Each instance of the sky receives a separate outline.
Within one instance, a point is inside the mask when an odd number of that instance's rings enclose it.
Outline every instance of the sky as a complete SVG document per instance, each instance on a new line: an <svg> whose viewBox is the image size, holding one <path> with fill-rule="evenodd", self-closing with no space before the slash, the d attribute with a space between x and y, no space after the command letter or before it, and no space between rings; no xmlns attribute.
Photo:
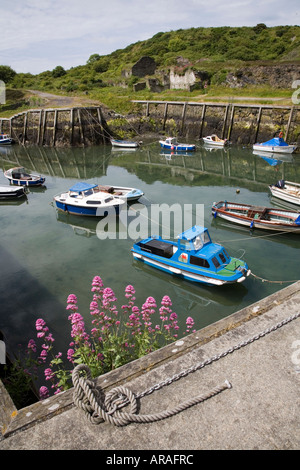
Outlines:
<svg viewBox="0 0 300 470"><path fill-rule="evenodd" d="M287 0L283 2L278 0L166 0L0 0L1 12L0 37L0 65L8 65L18 72L37 74L47 70L52 70L59 65L67 69L80 65L84 65L92 54L105 55L139 41L148 39L157 33L194 27L243 26L254 26L259 23L265 23L268 27L282 25L299 25L300 15L300 0Z"/></svg>

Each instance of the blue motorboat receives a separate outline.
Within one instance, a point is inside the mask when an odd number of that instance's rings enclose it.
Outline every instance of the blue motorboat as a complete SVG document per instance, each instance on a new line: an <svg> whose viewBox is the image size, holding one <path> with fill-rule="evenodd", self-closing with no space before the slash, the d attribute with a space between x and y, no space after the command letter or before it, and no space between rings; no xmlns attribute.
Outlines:
<svg viewBox="0 0 300 470"><path fill-rule="evenodd" d="M178 241L165 240L158 236L153 236L138 242L134 244L131 250L135 259L142 261L148 265L180 277L190 281L219 286L226 284L243 282L251 272L245 261L235 258L230 257L225 249L220 245L212 242L207 228L199 226L194 226L178 235Z"/></svg>
<svg viewBox="0 0 300 470"><path fill-rule="evenodd" d="M16 167L8 170L4 172L4 176L9 180L11 184L21 186L30 186L30 187L43 185L45 181L45 177L44 177L40 175L29 173L26 171L24 167Z"/></svg>
<svg viewBox="0 0 300 470"><path fill-rule="evenodd" d="M296 149L298 145L290 145L283 139L283 135L281 131L278 137L275 137L268 141L261 143L257 143L253 145L253 150L266 152L279 153L285 153L289 154L293 153Z"/></svg>
<svg viewBox="0 0 300 470"><path fill-rule="evenodd" d="M167 149L176 152L187 152L194 151L196 150L196 146L192 144L178 143L175 137L169 137L164 140L160 140L159 142L161 146L163 149Z"/></svg>
<svg viewBox="0 0 300 470"><path fill-rule="evenodd" d="M8 134L5 134L1 133L0 136L0 145L9 145L15 142L13 140Z"/></svg>
<svg viewBox="0 0 300 470"><path fill-rule="evenodd" d="M120 209L126 204L125 200L102 191L100 191L97 184L92 184L84 182L78 182L71 187L68 192L62 193L54 197L55 204L58 209L71 214L89 216L95 216L102 217L111 213L115 214L119 214Z"/></svg>

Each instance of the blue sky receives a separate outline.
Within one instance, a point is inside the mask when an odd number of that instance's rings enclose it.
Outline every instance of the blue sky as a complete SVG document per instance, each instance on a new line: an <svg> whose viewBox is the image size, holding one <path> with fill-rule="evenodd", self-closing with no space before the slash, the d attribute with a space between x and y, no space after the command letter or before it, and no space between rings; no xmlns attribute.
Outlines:
<svg viewBox="0 0 300 470"><path fill-rule="evenodd" d="M287 0L283 2L276 0L249 1L245 0L211 0L207 1L199 0L50 0L0 0L1 10L1 30L0 65L8 65L18 72L29 72L35 74L52 69L59 65L67 69L71 67L85 64L91 54L105 55L139 41L151 38L155 33L192 27L221 26L254 26L259 23L264 23L268 26L287 25L298 25L300 18L300 0Z"/></svg>

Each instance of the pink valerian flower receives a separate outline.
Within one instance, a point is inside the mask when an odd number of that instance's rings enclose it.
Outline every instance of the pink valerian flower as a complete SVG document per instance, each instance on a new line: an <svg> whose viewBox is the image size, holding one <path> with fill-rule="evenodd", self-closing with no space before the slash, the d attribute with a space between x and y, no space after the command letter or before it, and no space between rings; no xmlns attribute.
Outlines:
<svg viewBox="0 0 300 470"><path fill-rule="evenodd" d="M47 370L46 368L44 372L45 376L45 380L52 380L55 376L55 375L51 368L47 368Z"/></svg>
<svg viewBox="0 0 300 470"><path fill-rule="evenodd" d="M47 358L47 354L48 354L46 349L43 349L40 354L39 358L38 358L40 361L45 363Z"/></svg>
<svg viewBox="0 0 300 470"><path fill-rule="evenodd" d="M191 331L191 330L193 327L195 322L194 321L192 317L187 317L186 322L186 332L189 333L197 331L195 330Z"/></svg>
<svg viewBox="0 0 300 470"><path fill-rule="evenodd" d="M47 387L43 386L41 387L40 388L39 392L40 398L41 400L45 399L49 397L49 391Z"/></svg>
<svg viewBox="0 0 300 470"><path fill-rule="evenodd" d="M69 316L69 320L71 320L72 329L71 332L71 336L76 339L75 340L75 344L83 340L86 344L88 341L89 337L87 333L85 331L85 326L83 318L80 313L74 313Z"/></svg>
<svg viewBox="0 0 300 470"><path fill-rule="evenodd" d="M67 354L67 359L72 363L74 363L74 359L73 357L74 353L74 349L70 349L72 348L68 349Z"/></svg>
<svg viewBox="0 0 300 470"><path fill-rule="evenodd" d="M144 322L144 326L149 329L150 333L153 330L150 328L152 324L150 320L151 314L155 313L156 303L155 299L151 296L146 299L146 301L142 306L142 310L141 312L142 318Z"/></svg>
<svg viewBox="0 0 300 470"><path fill-rule="evenodd" d="M93 286L91 290L92 292L97 291L99 292L103 286L103 283L101 278L99 277L101 276L96 276L93 278L92 285Z"/></svg>
<svg viewBox="0 0 300 470"><path fill-rule="evenodd" d="M114 305L111 306L111 304L117 300L117 299L112 289L108 287L103 290L103 293L102 304L105 309L109 309L109 310L117 315L118 313L116 310L116 306Z"/></svg>
<svg viewBox="0 0 300 470"><path fill-rule="evenodd" d="M28 347L28 353L30 350L35 353L37 350L36 344L34 340L32 339L30 339L28 343L27 349Z"/></svg>
<svg viewBox="0 0 300 470"><path fill-rule="evenodd" d="M39 331L44 330L44 328L46 324L44 320L43 319L39 319L37 320L36 321L36 330Z"/></svg>

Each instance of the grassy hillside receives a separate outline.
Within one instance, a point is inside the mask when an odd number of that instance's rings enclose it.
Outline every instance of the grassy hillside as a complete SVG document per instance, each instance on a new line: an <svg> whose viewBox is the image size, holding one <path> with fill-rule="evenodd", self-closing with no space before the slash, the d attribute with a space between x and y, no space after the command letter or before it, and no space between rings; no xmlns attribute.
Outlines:
<svg viewBox="0 0 300 470"><path fill-rule="evenodd" d="M139 79L136 77L124 78L122 71L128 69L143 56L150 56L155 60L158 70L167 73L172 65L181 74L188 68L207 72L210 79L210 86L206 93L209 97L224 95L253 94L254 90L225 90L222 80L227 72L237 70L241 67L256 64L268 64L300 63L300 26L279 26L268 28L263 24L259 24L253 27L236 27L196 28L158 33L149 39L132 44L123 49L117 50L108 55L102 56L96 52L88 58L86 64L65 70L59 64L53 71L46 71L37 75L25 74L16 74L9 85L15 89L34 89L63 94L84 94L96 99L119 111L128 111L128 99L155 99L153 94L146 90L133 94L132 85ZM156 99L183 99L187 99L187 92L169 91L159 95ZM267 86L257 90L259 95L272 96L274 90ZM283 97L287 96L288 91L278 90L275 95ZM193 92L190 96L195 98L197 93Z"/></svg>

